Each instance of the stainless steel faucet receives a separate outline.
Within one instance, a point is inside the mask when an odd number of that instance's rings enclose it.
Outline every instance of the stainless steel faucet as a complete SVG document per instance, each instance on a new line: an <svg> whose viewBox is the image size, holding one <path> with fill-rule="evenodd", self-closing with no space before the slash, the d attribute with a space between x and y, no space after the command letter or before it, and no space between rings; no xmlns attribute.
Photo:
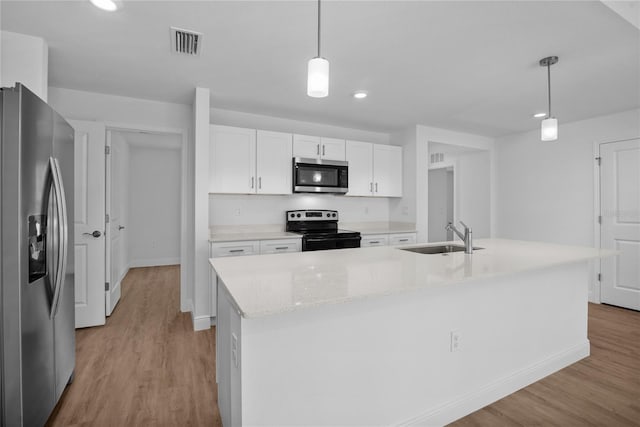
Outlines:
<svg viewBox="0 0 640 427"><path fill-rule="evenodd" d="M450 221L445 228L446 230L450 230L454 232L461 239L462 239L465 245L465 254L473 254L472 230L471 228L461 221L460 220L460 224L464 227L464 234L459 231Z"/></svg>

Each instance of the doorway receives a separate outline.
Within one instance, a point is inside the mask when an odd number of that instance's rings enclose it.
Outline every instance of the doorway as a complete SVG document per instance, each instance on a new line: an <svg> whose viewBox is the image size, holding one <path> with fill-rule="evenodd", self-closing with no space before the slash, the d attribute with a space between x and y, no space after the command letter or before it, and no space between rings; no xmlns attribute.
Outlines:
<svg viewBox="0 0 640 427"><path fill-rule="evenodd" d="M455 198L454 193L454 166L439 168L433 168L428 171L428 242L434 242L449 241L453 240L453 232L445 228L447 224L454 222L454 202Z"/></svg>
<svg viewBox="0 0 640 427"><path fill-rule="evenodd" d="M180 264L181 253L182 195L182 134L130 130L107 129L107 143L109 154L107 158L107 178L106 205L109 218L106 256L107 285L106 290L106 314L111 315L120 298L122 281L131 268Z"/></svg>
<svg viewBox="0 0 640 427"><path fill-rule="evenodd" d="M640 239L640 139L628 140L599 144L600 172L600 248L620 251L618 256L604 258L601 260L600 291L601 302L640 311Z"/></svg>

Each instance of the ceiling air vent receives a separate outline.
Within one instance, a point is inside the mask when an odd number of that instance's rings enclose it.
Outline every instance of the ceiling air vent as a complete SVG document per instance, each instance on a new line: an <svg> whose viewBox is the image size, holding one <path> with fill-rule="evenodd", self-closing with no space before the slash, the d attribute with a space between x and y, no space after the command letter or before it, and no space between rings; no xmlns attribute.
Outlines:
<svg viewBox="0 0 640 427"><path fill-rule="evenodd" d="M199 56L201 51L203 34L196 32L173 27L171 27L171 46L172 52L177 53L195 56Z"/></svg>

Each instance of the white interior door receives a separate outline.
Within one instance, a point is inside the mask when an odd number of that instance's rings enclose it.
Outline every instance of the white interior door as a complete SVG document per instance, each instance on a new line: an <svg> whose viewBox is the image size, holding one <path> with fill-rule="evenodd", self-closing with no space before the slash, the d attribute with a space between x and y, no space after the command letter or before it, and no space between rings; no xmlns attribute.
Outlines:
<svg viewBox="0 0 640 427"><path fill-rule="evenodd" d="M105 308L107 317L111 315L121 296L121 283L128 270L125 251L126 243L126 216L125 212L126 200L126 177L123 168L123 161L126 156L126 141L117 132L107 131L107 139L108 153L106 157L106 211L109 216L109 221L107 225L106 248L106 265Z"/></svg>
<svg viewBox="0 0 640 427"><path fill-rule="evenodd" d="M607 303L640 311L640 139L600 144L601 169L600 174L601 208L602 221L601 226L601 244L603 248L616 250L622 252L617 256L603 259L601 265L601 301Z"/></svg>
<svg viewBox="0 0 640 427"><path fill-rule="evenodd" d="M93 326L105 324L105 308L104 297L105 275L105 135L104 124L94 122L70 121L75 131L75 163L74 167L75 179L75 276L75 318L76 328Z"/></svg>

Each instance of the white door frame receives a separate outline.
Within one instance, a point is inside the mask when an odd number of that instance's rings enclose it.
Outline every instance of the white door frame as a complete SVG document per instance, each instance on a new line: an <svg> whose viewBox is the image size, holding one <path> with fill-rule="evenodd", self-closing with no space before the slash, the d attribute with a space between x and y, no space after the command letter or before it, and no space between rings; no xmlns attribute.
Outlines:
<svg viewBox="0 0 640 427"><path fill-rule="evenodd" d="M628 138L626 139L607 141L594 141L593 145L594 161L593 169L594 173L594 246L601 250L601 225L598 218L601 214L600 165L599 161L600 157L600 145L628 141L639 138ZM601 304L601 283L598 278L601 273L601 262L599 257L597 260L591 262L592 278L592 285L593 292L589 291L589 301L597 304Z"/></svg>
<svg viewBox="0 0 640 427"><path fill-rule="evenodd" d="M187 280L188 260L188 231L187 226L188 210L187 210L189 198L188 197L189 172L188 151L187 130L180 128L170 128L150 126L133 125L106 121L105 126L107 132L119 131L124 132L146 132L154 134L167 134L178 135L181 140L181 163L182 167L181 176L181 212L180 216L181 230L181 238L180 259L181 263L180 276L180 309L183 313L191 310L188 298Z"/></svg>

